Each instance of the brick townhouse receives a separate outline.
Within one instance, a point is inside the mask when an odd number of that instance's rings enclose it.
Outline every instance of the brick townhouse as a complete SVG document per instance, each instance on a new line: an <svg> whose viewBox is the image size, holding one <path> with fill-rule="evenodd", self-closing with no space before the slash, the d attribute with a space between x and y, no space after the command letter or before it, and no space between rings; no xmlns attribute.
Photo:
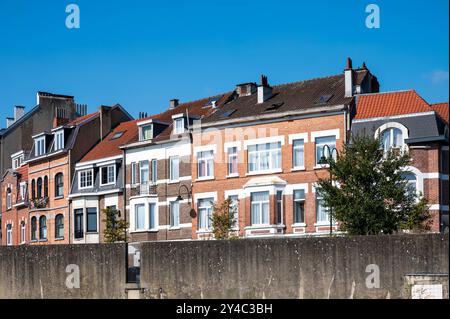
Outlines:
<svg viewBox="0 0 450 319"><path fill-rule="evenodd" d="M86 105L76 104L73 96L70 96L45 92L37 92L36 97L36 105L27 112L25 106L14 106L13 111L13 116L6 119L6 128L0 129L0 176L4 175L8 169L17 169L22 163L26 155L24 151L32 148L34 141L32 136L44 131L50 131L53 127L55 118L61 113L70 120L72 120L79 116L85 115L86 109ZM0 188L0 207L5 196ZM3 218L0 210L0 225ZM0 229L0 240L2 237L2 233Z"/></svg>
<svg viewBox="0 0 450 319"><path fill-rule="evenodd" d="M391 92L362 95L357 98L357 104L356 113L352 122L352 134L367 134L380 138L384 150L396 149L409 151L412 158L411 167L404 168L408 171L405 176L412 188L423 195L428 201L433 218L433 231L439 231L448 228L449 196L449 168L448 103L430 105L413 90Z"/></svg>
<svg viewBox="0 0 450 319"><path fill-rule="evenodd" d="M7 169L0 182L0 186L3 194L5 194L1 209L3 217L3 222L1 225L4 235L0 243L7 246L26 244L29 240L28 198L28 190L27 186L28 182L28 165L21 165L15 169Z"/></svg>
<svg viewBox="0 0 450 319"><path fill-rule="evenodd" d="M222 202L227 198L231 199L235 223L233 231L238 236L273 236L285 234L318 234L331 231L328 212L315 191L315 182L321 177L327 177L328 173L320 161L325 145L339 149L347 142L355 95L379 91L378 79L364 66L354 69L349 58L344 73L331 76L270 87L266 77L262 76L260 84L246 83L237 85L230 101L202 120L200 125L194 126L192 171L193 185L193 201L197 217L193 218L192 237L201 239L212 237L211 217L213 204Z"/></svg>
<svg viewBox="0 0 450 319"><path fill-rule="evenodd" d="M151 117L147 117L136 121L136 141L123 146L124 153L126 189L126 211L128 220L130 224L129 233L129 241L136 241L179 239L190 239L192 224L190 212L192 208L191 151L192 146L191 135L191 128L194 121L219 108L229 97L228 93L192 102L179 104L177 100L171 100L169 109L162 113Z"/></svg>
<svg viewBox="0 0 450 319"><path fill-rule="evenodd" d="M69 203L69 195L75 164L97 143L108 134L110 130L122 122L132 118L119 104L111 107L101 106L98 111L78 118L72 121L62 116L56 119L54 129L34 135L34 144L30 151L30 155L25 162L28 167L28 192L30 199L29 218L30 244L65 244L73 242L73 236L68 225L72 225L76 222L70 214Z"/></svg>
<svg viewBox="0 0 450 319"><path fill-rule="evenodd" d="M95 243L104 242L104 238L103 233L106 226L104 222L105 216L101 213L103 209L111 208L117 211L119 218L124 218L125 209L124 202L124 173L123 152L120 148L120 146L131 142L137 140L138 131L137 129L136 120L121 123L117 127L89 152L76 164L70 196L71 202L71 213L74 218L73 228L74 235L74 239L73 243Z"/></svg>

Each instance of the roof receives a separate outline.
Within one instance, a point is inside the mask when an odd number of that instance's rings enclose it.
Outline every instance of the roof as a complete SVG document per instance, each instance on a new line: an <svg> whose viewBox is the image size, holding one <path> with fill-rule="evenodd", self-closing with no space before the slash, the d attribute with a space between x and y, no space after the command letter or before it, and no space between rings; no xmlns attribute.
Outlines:
<svg viewBox="0 0 450 319"><path fill-rule="evenodd" d="M444 103L439 103L431 104L432 109L436 111L436 112L445 122L445 123L449 124L449 102L442 102Z"/></svg>
<svg viewBox="0 0 450 319"><path fill-rule="evenodd" d="M347 105L352 101L352 97L345 97L345 79L344 74L337 75L319 78L286 84L273 86L272 91L272 96L265 102L257 104L257 94L255 93L248 96L237 97L212 114L205 117L202 123L211 123L225 120L245 118L261 115L267 115L295 111L307 111L308 109L323 108L330 106Z"/></svg>
<svg viewBox="0 0 450 319"><path fill-rule="evenodd" d="M75 126L85 121L86 120L90 119L98 115L99 114L98 112L95 112L82 116L76 118L72 121L67 124L69 126Z"/></svg>
<svg viewBox="0 0 450 319"><path fill-rule="evenodd" d="M358 96L355 119L361 119L383 117L410 114L414 113L429 112L433 110L427 102L423 98L419 96L415 90L409 90L405 91L400 91L381 93L362 95Z"/></svg>
<svg viewBox="0 0 450 319"><path fill-rule="evenodd" d="M140 119L121 123L90 151L81 159L80 163L96 160L103 158L107 158L119 155L123 152L121 150L119 147L130 142L137 140L138 136L138 132L136 122L143 119ZM116 134L123 133L119 138L113 138Z"/></svg>

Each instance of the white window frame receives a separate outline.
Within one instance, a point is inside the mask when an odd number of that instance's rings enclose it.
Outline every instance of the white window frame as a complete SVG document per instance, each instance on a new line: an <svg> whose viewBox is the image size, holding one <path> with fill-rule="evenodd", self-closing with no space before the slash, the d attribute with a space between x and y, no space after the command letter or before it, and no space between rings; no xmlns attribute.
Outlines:
<svg viewBox="0 0 450 319"><path fill-rule="evenodd" d="M146 160L143 160L139 162L139 183L142 184L148 184L150 181L150 161ZM142 171L144 170L143 167L142 163L145 163L145 161L148 165L147 169L148 173L148 179L147 181L143 181L142 178L143 176Z"/></svg>
<svg viewBox="0 0 450 319"><path fill-rule="evenodd" d="M153 137L153 124L151 123L147 124L143 124L140 126L139 127L139 139L140 141L144 141L151 140ZM149 128L151 137L149 138L144 138L145 134L144 133L147 128L148 130Z"/></svg>
<svg viewBox="0 0 450 319"><path fill-rule="evenodd" d="M318 226L325 226L330 225L330 213L329 208L328 208L323 205L322 206L326 213L327 219L325 220L318 220L319 210L318 206L319 207L318 203L319 201L323 201L323 197L316 193L315 199L316 203L316 221L315 225Z"/></svg>
<svg viewBox="0 0 450 319"><path fill-rule="evenodd" d="M182 117L174 119L174 134L181 134L185 132L185 128L184 117ZM182 123L181 124L181 125L178 124Z"/></svg>
<svg viewBox="0 0 450 319"><path fill-rule="evenodd" d="M46 154L46 137L44 136L40 136L42 137L35 138L35 156L38 157ZM42 150L41 148L42 146Z"/></svg>
<svg viewBox="0 0 450 319"><path fill-rule="evenodd" d="M180 160L179 156L173 156L169 157L169 181L172 182L178 182L180 177ZM174 162L175 159L178 163L177 167L178 167L176 174L176 176L175 177L174 164L173 166Z"/></svg>
<svg viewBox="0 0 450 319"><path fill-rule="evenodd" d="M10 188L9 191L7 189L7 193L6 204L7 208L9 211L12 207L12 191Z"/></svg>
<svg viewBox="0 0 450 319"><path fill-rule="evenodd" d="M236 211L233 212L233 215L234 225L229 229L235 231L239 230L239 202L240 204L239 194L235 193L237 194L229 194L229 195L225 197L231 200L231 205L230 209L234 208L231 206L235 206ZM232 198L235 198L236 200L237 201L233 202Z"/></svg>
<svg viewBox="0 0 450 319"><path fill-rule="evenodd" d="M64 149L65 145L64 144L64 130L59 130L54 133L54 150L57 151L63 149Z"/></svg>
<svg viewBox="0 0 450 319"><path fill-rule="evenodd" d="M268 191L262 191L260 192L256 191L250 193L250 212L251 226L265 226L270 225L270 192ZM268 199L264 201L252 201L251 196L255 193L267 193ZM258 204L259 206L259 210L260 212L258 220L260 222L255 222L252 220L253 212L253 204ZM268 208L267 214L268 214L266 223L263 223L263 209L262 209L264 204L267 204Z"/></svg>
<svg viewBox="0 0 450 319"><path fill-rule="evenodd" d="M293 189L292 194L293 208L292 212L293 214L293 226L306 226L306 196L307 190L303 188L295 188L297 189ZM296 203L297 203L299 202L303 203L303 222L296 222L295 219L295 211ZM298 191L303 191L304 193L304 198L302 199L295 199L295 192L297 192Z"/></svg>
<svg viewBox="0 0 450 319"><path fill-rule="evenodd" d="M209 150L205 150L197 152L197 176L199 180L204 179L213 179L214 177L214 150L210 149ZM203 176L200 175L200 166L201 162L204 162L205 168L205 175ZM212 168L210 173L208 176L208 162L212 160ZM204 154L207 153L209 154Z"/></svg>
<svg viewBox="0 0 450 319"><path fill-rule="evenodd" d="M13 239L12 232L13 226L12 224L8 224L6 225L7 237L7 246L12 246L13 244ZM9 230L8 227L8 226L10 226Z"/></svg>
<svg viewBox="0 0 450 319"><path fill-rule="evenodd" d="M116 164L111 164L113 165L101 166L100 169L100 186L114 185L116 182ZM106 169L107 173L107 183L103 183L103 169ZM109 181L109 176L110 171L108 170L112 167L113 169L113 181Z"/></svg>
<svg viewBox="0 0 450 319"><path fill-rule="evenodd" d="M22 244L26 242L26 224L23 220L21 223L21 242Z"/></svg>
<svg viewBox="0 0 450 319"><path fill-rule="evenodd" d="M94 171L93 169L89 169L87 170L83 170L78 172L78 188L81 189L88 189L93 188L94 182ZM84 186L82 186L82 175L85 174L86 174L86 185ZM89 172L91 175L91 185L88 185L87 181L88 183L87 175Z"/></svg>
<svg viewBox="0 0 450 319"><path fill-rule="evenodd" d="M180 228L180 201L170 201L169 204L169 218L170 228L172 229L176 229ZM174 206L177 207L177 211L176 220L174 217L174 212L175 212L173 208Z"/></svg>
<svg viewBox="0 0 450 319"><path fill-rule="evenodd" d="M326 136L318 136L314 138L314 142L315 146L314 150L315 154L315 164L314 168L319 168L328 167L328 164L322 164L322 166L319 162L320 160L317 155L318 153L318 149L319 147L323 149L324 146L330 144L322 143L318 143L317 140L327 138L334 137L334 146L329 148L332 153L331 155L335 160L337 155L336 152L332 152L333 148L336 148L337 150L337 143L338 137L335 135L328 135Z"/></svg>
<svg viewBox="0 0 450 319"><path fill-rule="evenodd" d="M227 149L227 155L228 159L227 164L227 177L229 177L238 176L238 162L239 164L238 157L238 147L236 146L232 146ZM232 165L232 161L235 160L236 162L236 172L231 172Z"/></svg>
<svg viewBox="0 0 450 319"><path fill-rule="evenodd" d="M197 199L197 203L198 217L199 218L197 227L199 232L208 232L212 230L212 223L209 218L210 217L212 216L213 212L213 207L215 199L214 197L203 197L205 198L201 198ZM211 200L208 202L209 206L200 206L200 201L205 202L208 200ZM200 222L200 217L202 217L202 222L207 226L205 227L200 228L201 223ZM201 211L205 211L203 215L202 216Z"/></svg>
<svg viewBox="0 0 450 319"><path fill-rule="evenodd" d="M158 230L158 207L157 203L153 202L149 202L147 205L148 209L148 226L149 230ZM150 208L152 205L153 207L153 227L151 227L152 219L151 221Z"/></svg>
<svg viewBox="0 0 450 319"><path fill-rule="evenodd" d="M296 139L292 140L292 170L304 170L305 168L305 139ZM295 165L296 155L295 157L296 151L297 149L302 149L303 151L303 155L302 159L303 165ZM296 146L295 143L300 141L303 143L299 146Z"/></svg>
<svg viewBox="0 0 450 319"><path fill-rule="evenodd" d="M132 162L131 165L131 183L132 185L136 185L137 183L137 164L136 162Z"/></svg>
<svg viewBox="0 0 450 319"><path fill-rule="evenodd" d="M158 160L156 159L152 159L150 163L151 169L151 182L155 184L157 183L158 177L157 168L158 170Z"/></svg>
<svg viewBox="0 0 450 319"><path fill-rule="evenodd" d="M145 231L146 229L145 220L146 222L146 211L147 213L146 204L144 203L138 203L134 204L134 230L137 231ZM144 213L143 219L143 223L142 228L138 228L138 224L137 222L138 220L137 215L138 211L137 207L139 206L143 207L143 215Z"/></svg>
<svg viewBox="0 0 450 319"><path fill-rule="evenodd" d="M278 172L282 170L282 142L271 142L267 143L257 144L248 145L247 150L248 166L247 168L248 174L256 174L263 173ZM268 157L268 169L261 169L262 156L265 152ZM273 157L273 153L277 153L279 156L279 167L274 167ZM255 169L251 171L251 162L250 160L251 156L256 156ZM269 147L269 149L257 149L262 146ZM272 144L277 144L278 148L272 148ZM250 151L250 147L256 147L256 150Z"/></svg>
<svg viewBox="0 0 450 319"><path fill-rule="evenodd" d="M20 195L23 202L25 200L27 189L27 183L25 182L21 182L19 186Z"/></svg>

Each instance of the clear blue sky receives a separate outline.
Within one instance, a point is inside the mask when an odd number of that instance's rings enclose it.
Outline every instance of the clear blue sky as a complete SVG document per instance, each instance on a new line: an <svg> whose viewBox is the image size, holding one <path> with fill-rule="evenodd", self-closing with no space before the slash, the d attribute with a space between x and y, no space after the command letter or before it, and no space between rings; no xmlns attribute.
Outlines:
<svg viewBox="0 0 450 319"><path fill-rule="evenodd" d="M414 88L429 102L449 101L449 33L448 0L416 1L379 1L373 0L323 1L178 1L62 0L54 1L0 0L0 126L5 127L5 116L12 116L12 105L25 105L28 110L35 105L35 93L41 91L74 95L78 103L87 103L91 112L101 104L122 103L135 117L140 110L151 114L165 110L171 98L188 101L231 90L239 82L256 81L261 73L268 75L269 83L276 84L335 74L343 71L346 56L351 56L356 66L365 61L372 72L378 76L383 91ZM371 3L379 5L381 12L381 29L367 29L365 25L365 6ZM81 12L81 29L70 29L65 28L66 6L71 3L78 4Z"/></svg>

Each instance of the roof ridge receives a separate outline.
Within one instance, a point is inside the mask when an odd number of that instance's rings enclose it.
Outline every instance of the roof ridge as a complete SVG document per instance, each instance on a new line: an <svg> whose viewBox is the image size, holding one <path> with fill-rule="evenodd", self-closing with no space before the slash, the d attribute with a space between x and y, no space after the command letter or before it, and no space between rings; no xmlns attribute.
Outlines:
<svg viewBox="0 0 450 319"><path fill-rule="evenodd" d="M332 75L319 77L303 80L291 82L274 85L271 87L276 88L277 88L290 85L302 83L307 82L320 80L333 78L334 77L343 76L343 74L334 74L336 75Z"/></svg>
<svg viewBox="0 0 450 319"><path fill-rule="evenodd" d="M403 89L405 90L390 91L380 92L372 93L368 93L358 94L354 96L371 96L376 95L389 94L400 93L413 92L417 94L418 96L418 93L413 89Z"/></svg>
<svg viewBox="0 0 450 319"><path fill-rule="evenodd" d="M445 104L449 105L447 104L449 104L448 100L447 102L439 102L429 104L432 106L438 105Z"/></svg>

